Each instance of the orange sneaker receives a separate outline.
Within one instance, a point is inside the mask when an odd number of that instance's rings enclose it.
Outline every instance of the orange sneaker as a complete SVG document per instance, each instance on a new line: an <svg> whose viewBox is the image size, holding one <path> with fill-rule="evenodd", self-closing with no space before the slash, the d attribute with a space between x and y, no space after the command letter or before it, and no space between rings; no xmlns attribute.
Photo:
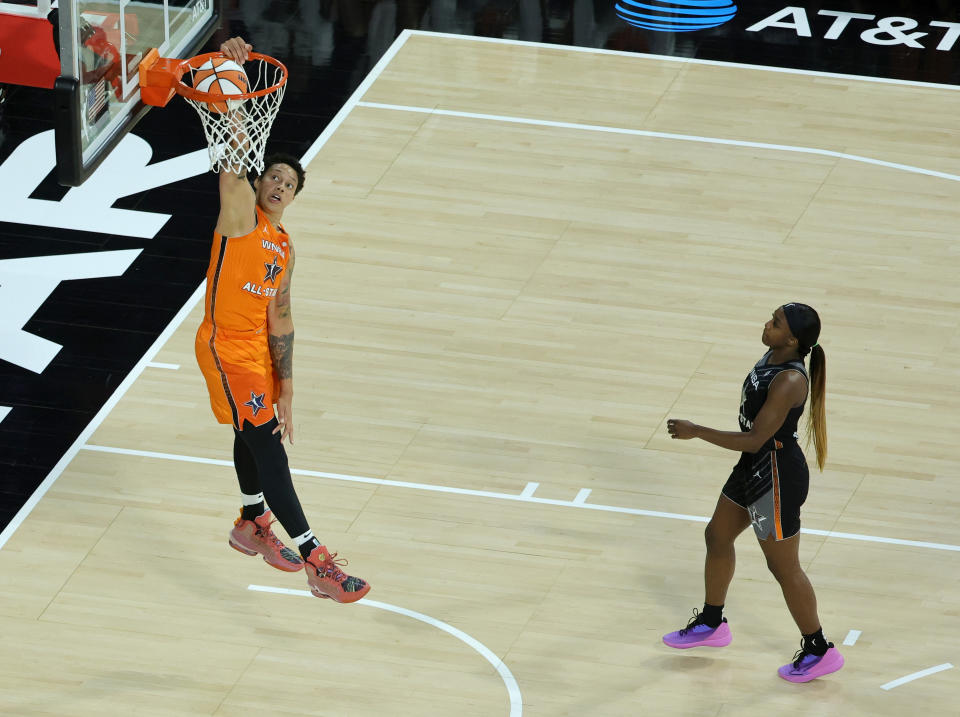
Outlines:
<svg viewBox="0 0 960 717"><path fill-rule="evenodd" d="M320 545L314 548L306 560L305 570L308 584L315 597L332 599L339 603L350 603L360 600L370 591L370 585L362 579L357 577L347 575L339 568L346 565L348 561L344 559L337 559L337 553L330 553L325 546Z"/></svg>
<svg viewBox="0 0 960 717"><path fill-rule="evenodd" d="M229 538L229 545L240 552L250 555L261 554L265 562L281 571L292 572L299 571L303 566L303 562L296 552L284 546L271 529L272 519L272 512L268 510L253 521L243 519L242 515L235 522Z"/></svg>

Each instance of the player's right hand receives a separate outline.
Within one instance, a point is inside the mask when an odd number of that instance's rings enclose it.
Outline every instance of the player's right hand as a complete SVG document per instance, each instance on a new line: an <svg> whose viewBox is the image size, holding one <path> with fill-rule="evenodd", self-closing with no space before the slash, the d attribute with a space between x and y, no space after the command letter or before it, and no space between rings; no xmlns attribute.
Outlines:
<svg viewBox="0 0 960 717"><path fill-rule="evenodd" d="M673 439L687 440L696 437L696 432L697 426L690 421L670 418L667 422L667 428L668 432Z"/></svg>
<svg viewBox="0 0 960 717"><path fill-rule="evenodd" d="M249 58L249 54L252 49L251 45L238 36L227 40L221 45L220 50L226 57L242 65Z"/></svg>
<svg viewBox="0 0 960 717"><path fill-rule="evenodd" d="M280 433L280 439L281 443L286 437L293 446L292 393L281 391L275 400L276 414L278 422L277 427L271 432L274 434Z"/></svg>

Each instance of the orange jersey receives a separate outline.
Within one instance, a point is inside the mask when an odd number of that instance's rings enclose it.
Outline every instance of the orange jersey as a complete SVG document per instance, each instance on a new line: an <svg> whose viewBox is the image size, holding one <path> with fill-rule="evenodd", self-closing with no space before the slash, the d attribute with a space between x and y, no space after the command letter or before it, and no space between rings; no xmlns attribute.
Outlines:
<svg viewBox="0 0 960 717"><path fill-rule="evenodd" d="M275 228L261 209L257 207L257 226L248 234L238 237L225 237L215 232L207 275L205 314L196 338L195 347L198 362L206 380L212 407L219 423L231 423L240 430L245 419L257 426L273 419L273 403L279 389L269 352L267 328L267 307L276 295L290 256L289 235Z"/></svg>
<svg viewBox="0 0 960 717"><path fill-rule="evenodd" d="M257 210L258 224L252 231L241 237L225 237L215 233L208 270L204 321L230 332L259 332L265 328L267 305L276 296L289 256L289 235L276 229L258 205Z"/></svg>

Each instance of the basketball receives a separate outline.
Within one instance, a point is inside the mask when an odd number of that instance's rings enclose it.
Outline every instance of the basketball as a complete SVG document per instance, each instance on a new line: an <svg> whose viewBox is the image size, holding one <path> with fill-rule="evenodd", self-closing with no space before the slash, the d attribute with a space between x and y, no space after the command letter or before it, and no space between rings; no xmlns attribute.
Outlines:
<svg viewBox="0 0 960 717"><path fill-rule="evenodd" d="M208 92L223 95L235 95L242 94L248 91L248 82L246 74L241 66L232 60L225 58L211 58L194 71L192 81L194 89L204 92ZM213 113L222 114L239 106L243 100L226 100L206 103L208 109Z"/></svg>

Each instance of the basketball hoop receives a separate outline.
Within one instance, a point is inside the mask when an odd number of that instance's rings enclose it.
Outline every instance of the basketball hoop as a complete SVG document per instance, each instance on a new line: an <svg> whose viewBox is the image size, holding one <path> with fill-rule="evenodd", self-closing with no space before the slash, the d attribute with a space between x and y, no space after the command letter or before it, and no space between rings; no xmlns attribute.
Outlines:
<svg viewBox="0 0 960 717"><path fill-rule="evenodd" d="M276 59L259 53L250 53L246 68L246 91L227 94L217 90L218 84L204 91L194 87L195 78L205 65L209 67L211 61L226 58L222 53L208 53L184 60L161 58L153 48L140 64L141 97L145 104L164 107L176 92L198 111L209 148L211 170L239 173L244 169L262 172L265 146L286 87L288 69Z"/></svg>

